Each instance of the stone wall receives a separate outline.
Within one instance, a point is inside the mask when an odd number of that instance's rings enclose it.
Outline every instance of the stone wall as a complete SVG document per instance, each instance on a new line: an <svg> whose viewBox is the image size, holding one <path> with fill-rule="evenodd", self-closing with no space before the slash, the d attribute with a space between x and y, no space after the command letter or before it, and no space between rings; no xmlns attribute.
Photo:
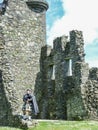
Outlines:
<svg viewBox="0 0 98 130"><path fill-rule="evenodd" d="M42 84L43 84L42 95L38 96L39 104L41 113L45 113L39 115L40 118L59 119L74 120L93 119L97 119L98 117L98 92L98 87L97 83L98 77L98 68L94 68L90 69L87 63L85 63L84 43L83 36L82 32L80 31L74 30L70 32L70 39L68 42L68 37L66 36L59 37L54 40L52 49L50 46L45 46L43 50L43 54L44 58L42 58L43 64L42 63L43 67L44 65L42 73L44 76L45 82L43 79ZM40 98L41 96L43 100L44 101L40 103ZM39 90L38 92L36 87L35 89L39 94ZM43 88L44 90L44 95L43 92Z"/></svg>
<svg viewBox="0 0 98 130"><path fill-rule="evenodd" d="M26 2L28 1L24 0L9 0L7 6L6 11L3 16L2 14L0 17L0 61L1 59L0 66L0 70L1 74L0 75L2 80L1 84L0 99L4 97L2 97L3 90L4 92L5 98L7 98L7 102L6 104L6 100L3 99L0 103L0 123L2 124L3 117L5 120L5 112L6 114L8 119L11 115L16 115L20 113L21 111L22 105L23 103L22 98L24 93L27 88L32 88L33 90L38 83L36 82L37 78L40 80L40 76L38 78L38 73L40 72L40 61L41 49L46 43L46 34L45 11L40 13L41 12L35 12L31 10L28 6ZM9 104L9 106L8 110L4 106L4 110L2 105L2 103L6 105ZM8 113L9 109L11 109L11 113Z"/></svg>
<svg viewBox="0 0 98 130"><path fill-rule="evenodd" d="M34 89L37 99L39 107L40 112L37 118L48 119L62 119L71 120L94 119L98 119L98 68L91 68L90 70L88 65L85 61L84 44L83 35L81 31L74 30L70 32L70 38L68 41L68 37L64 35L64 36L56 38L53 42L53 48L46 46L46 35L45 12L48 8L48 4L43 0L35 0L35 5L36 6L32 5L33 0L28 0L28 2L25 0L9 0L6 7L5 12L4 10L3 14L0 6L0 100L0 125L13 124L17 121L17 114L21 113L22 103L22 97L27 87ZM38 5L41 3L41 6Z"/></svg>
<svg viewBox="0 0 98 130"><path fill-rule="evenodd" d="M87 108L88 116L90 119L95 119L93 120L97 119L98 121L98 68L91 68L89 71L89 76L88 80L85 85L85 107Z"/></svg>

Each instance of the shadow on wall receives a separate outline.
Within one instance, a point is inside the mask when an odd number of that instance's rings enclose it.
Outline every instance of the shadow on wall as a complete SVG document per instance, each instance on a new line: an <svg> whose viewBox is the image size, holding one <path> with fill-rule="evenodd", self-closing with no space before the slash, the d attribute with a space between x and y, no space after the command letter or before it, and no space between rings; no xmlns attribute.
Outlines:
<svg viewBox="0 0 98 130"><path fill-rule="evenodd" d="M35 94L37 98L38 103L40 112L38 116L38 118L45 119L67 119L66 108L66 102L65 102L63 93L61 90L59 93L55 93L55 78L52 78L53 70L53 53L49 47L45 46L44 47L43 46L41 50L40 65L40 71L37 75L35 87ZM55 109L59 108L58 109L58 110Z"/></svg>
<svg viewBox="0 0 98 130"><path fill-rule="evenodd" d="M6 126L18 128L21 128L25 130L27 129L26 126L23 126L18 116L13 116L12 113L11 107L10 103L9 103L7 98L6 95L4 86L2 76L2 72L0 69L0 126Z"/></svg>
<svg viewBox="0 0 98 130"><path fill-rule="evenodd" d="M37 77L35 83L35 90L34 90L37 100L39 108L40 114L39 112L38 118L46 119L44 118L48 119L48 110L47 112L48 108L47 109L48 105L48 101L46 104L47 97L46 94L47 96L46 92L47 94L47 86L46 71L47 71L46 66L44 63L45 60L47 56L46 52L47 53L46 45L45 47L42 47L40 57L40 62L39 60L40 64L40 71L37 75Z"/></svg>

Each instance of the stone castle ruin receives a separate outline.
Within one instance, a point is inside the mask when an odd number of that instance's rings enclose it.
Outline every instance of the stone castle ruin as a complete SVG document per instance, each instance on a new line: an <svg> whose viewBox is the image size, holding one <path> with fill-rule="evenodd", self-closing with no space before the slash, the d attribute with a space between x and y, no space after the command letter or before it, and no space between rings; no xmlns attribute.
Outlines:
<svg viewBox="0 0 98 130"><path fill-rule="evenodd" d="M70 40L68 40L67 36L64 36L56 38L53 43L53 48L47 45L46 44L46 20L45 16L48 8L48 3L44 0L4 0L0 5L0 125L14 124L17 119L17 115L21 112L21 108L23 103L22 98L24 93L27 88L33 88L38 102L40 112L37 118L48 119L61 119L70 120L93 119L98 119L98 68L91 68L91 70L85 60L84 45L83 36L81 31L74 30L70 32Z"/></svg>

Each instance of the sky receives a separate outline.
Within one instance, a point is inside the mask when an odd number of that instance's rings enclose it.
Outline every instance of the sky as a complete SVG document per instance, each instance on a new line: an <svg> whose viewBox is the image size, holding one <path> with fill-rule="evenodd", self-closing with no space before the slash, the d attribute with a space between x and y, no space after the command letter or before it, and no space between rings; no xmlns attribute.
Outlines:
<svg viewBox="0 0 98 130"><path fill-rule="evenodd" d="M47 12L47 44L52 45L53 41L54 38L64 35L68 35L69 37L69 31L74 30L78 30L83 32L83 34L85 45L84 47L86 55L85 59L88 64L89 62L89 67L98 67L98 12L98 0L47 0L47 1L49 4L49 8Z"/></svg>
<svg viewBox="0 0 98 130"><path fill-rule="evenodd" d="M4 1L2 0L0 0L0 3Z"/></svg>
<svg viewBox="0 0 98 130"><path fill-rule="evenodd" d="M89 63L89 66L92 67L98 67L98 0L47 0L47 1L49 4L49 8L46 14L47 38L47 44L51 45L52 47L53 43L53 40L57 37L64 35L68 35L69 37L69 32L72 30L78 30L83 32L84 40L85 44L84 49L85 49L86 57L85 58L87 63ZM4 0L0 0L1 3Z"/></svg>

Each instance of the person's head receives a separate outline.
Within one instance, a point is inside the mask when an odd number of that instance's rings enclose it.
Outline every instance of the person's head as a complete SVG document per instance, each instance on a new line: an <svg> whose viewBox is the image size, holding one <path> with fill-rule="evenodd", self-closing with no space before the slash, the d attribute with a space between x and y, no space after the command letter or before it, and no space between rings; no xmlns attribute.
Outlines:
<svg viewBox="0 0 98 130"><path fill-rule="evenodd" d="M31 92L30 88L29 90L28 88L26 91L27 94L30 94Z"/></svg>

